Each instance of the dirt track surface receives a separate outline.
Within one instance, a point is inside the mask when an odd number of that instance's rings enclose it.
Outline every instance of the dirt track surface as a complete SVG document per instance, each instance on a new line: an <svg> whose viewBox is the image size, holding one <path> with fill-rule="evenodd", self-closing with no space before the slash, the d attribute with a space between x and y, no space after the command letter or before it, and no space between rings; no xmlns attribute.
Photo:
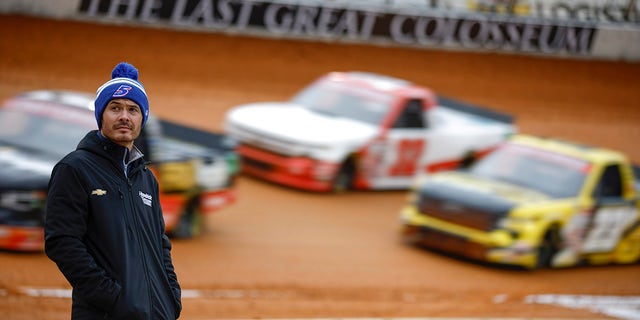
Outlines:
<svg viewBox="0 0 640 320"><path fill-rule="evenodd" d="M26 90L45 88L73 89L92 92L110 77L111 68L119 61L129 61L140 69L140 78L150 95L151 109L158 115L212 131L219 131L225 112L234 105L247 102L286 99L317 76L334 70L362 70L392 75L429 86L439 93L514 114L522 132L559 137L617 149L640 163L640 63L535 58L512 55L464 53L233 37L208 33L192 33L46 20L13 16L0 16L0 100ZM398 238L397 214L405 198L405 192L356 192L343 195L320 195L301 192L242 177L237 186L238 203L209 217L207 234L194 240L174 242L174 262L185 293L182 319L354 317L448 317L607 318L587 310L526 303L526 297L537 293L640 296L640 266L614 266L529 272L492 267L402 245ZM0 313L3 319L69 319L71 301L67 298L29 296L28 288L69 289L67 282L44 254L21 254L0 252Z"/></svg>

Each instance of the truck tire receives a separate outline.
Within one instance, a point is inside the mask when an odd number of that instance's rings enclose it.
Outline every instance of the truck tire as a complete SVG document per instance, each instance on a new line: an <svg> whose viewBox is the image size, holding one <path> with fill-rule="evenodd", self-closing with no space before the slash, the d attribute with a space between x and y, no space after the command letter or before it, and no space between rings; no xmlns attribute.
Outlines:
<svg viewBox="0 0 640 320"><path fill-rule="evenodd" d="M468 151L462 159L459 165L460 170L461 169L467 169L474 164L477 159L477 154L473 151Z"/></svg>
<svg viewBox="0 0 640 320"><path fill-rule="evenodd" d="M621 264L627 264L636 263L640 262L640 225L638 225L624 236L618 244L615 250L615 262Z"/></svg>
<svg viewBox="0 0 640 320"><path fill-rule="evenodd" d="M356 169L355 164L352 158L349 158L342 164L332 183L332 191L335 193L342 193L348 190L352 189Z"/></svg>
<svg viewBox="0 0 640 320"><path fill-rule="evenodd" d="M557 227L551 227L545 234L538 248L537 253L537 258L535 268L536 269L550 268L552 265L552 260L555 255L559 250L560 242L560 236L559 231Z"/></svg>
<svg viewBox="0 0 640 320"><path fill-rule="evenodd" d="M182 239L186 239L191 238L198 235L202 233L204 226L201 215L197 210L197 206L199 202L197 196L191 200L185 209L178 222L175 228L171 234L175 238Z"/></svg>

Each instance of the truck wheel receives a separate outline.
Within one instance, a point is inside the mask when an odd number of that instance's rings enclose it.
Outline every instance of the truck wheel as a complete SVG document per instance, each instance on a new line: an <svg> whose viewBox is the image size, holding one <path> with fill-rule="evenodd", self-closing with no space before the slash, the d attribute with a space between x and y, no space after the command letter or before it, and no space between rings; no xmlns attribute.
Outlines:
<svg viewBox="0 0 640 320"><path fill-rule="evenodd" d="M477 156L475 152L473 151L468 151L462 159L460 163L459 168L463 169L467 169L477 160Z"/></svg>
<svg viewBox="0 0 640 320"><path fill-rule="evenodd" d="M351 158L343 163L335 177L332 185L332 189L334 193L341 193L346 191L352 188L355 175L355 164Z"/></svg>
<svg viewBox="0 0 640 320"><path fill-rule="evenodd" d="M618 244L615 250L616 263L623 264L628 264L636 262L640 262L640 225L626 235Z"/></svg>
<svg viewBox="0 0 640 320"><path fill-rule="evenodd" d="M176 238L184 239L191 238L198 235L202 233L203 228L204 224L203 223L201 214L197 213L198 198L196 197L189 203L176 226L171 235Z"/></svg>
<svg viewBox="0 0 640 320"><path fill-rule="evenodd" d="M538 248L537 252L536 269L549 268L551 267L551 263L554 256L559 250L560 236L557 228L550 228L545 234Z"/></svg>

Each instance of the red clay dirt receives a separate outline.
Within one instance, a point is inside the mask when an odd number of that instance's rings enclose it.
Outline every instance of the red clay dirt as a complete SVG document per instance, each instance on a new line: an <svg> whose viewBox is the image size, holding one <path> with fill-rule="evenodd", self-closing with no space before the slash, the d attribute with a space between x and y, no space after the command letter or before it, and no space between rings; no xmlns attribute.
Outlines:
<svg viewBox="0 0 640 320"><path fill-rule="evenodd" d="M212 131L220 131L225 112L235 105L253 101L283 100L320 75L335 70L360 70L392 75L429 86L441 94L513 114L521 132L552 136L618 149L640 163L640 111L640 63L576 60L489 53L485 54L253 38L215 34L49 20L17 16L0 17L0 100L30 89L71 89L92 92L109 78L111 69L118 61L129 61L140 69L140 78L150 95L151 109L158 115ZM313 195L241 176L237 186L238 202L208 218L207 234L192 240L174 241L174 262L185 293L183 319L377 317L586 318L608 318L592 311L529 303L529 294L640 295L640 265L527 271L497 268L403 245L398 238L397 216L406 196L406 192L354 192L342 195ZM71 299L51 296L61 291L38 291L45 297L35 297L28 289L66 289L70 286L44 254L21 254L0 251L0 313L3 319L69 319Z"/></svg>

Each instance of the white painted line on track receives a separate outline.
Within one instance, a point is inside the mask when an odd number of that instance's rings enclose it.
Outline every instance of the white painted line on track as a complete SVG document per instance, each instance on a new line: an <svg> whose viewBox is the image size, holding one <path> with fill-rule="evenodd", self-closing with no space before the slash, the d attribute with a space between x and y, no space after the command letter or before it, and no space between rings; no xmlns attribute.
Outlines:
<svg viewBox="0 0 640 320"><path fill-rule="evenodd" d="M620 319L629 320L640 320L640 296L616 296L594 295L573 295L551 294L539 294L526 296L524 302L530 304L540 304L555 305L572 309L584 309L596 313ZM268 293L261 293L257 291L247 290L221 289L223 290L207 290L185 289L182 292L182 298L188 299L203 298L241 299L246 298L258 298L262 296L272 296ZM71 289L61 288L29 287L24 286L18 288L18 292L24 295L31 297L63 298L68 299L73 295ZM499 294L492 299L495 304L503 303L507 300L507 296L503 294ZM0 296L8 296L10 293L5 289L0 289ZM438 319L436 318L413 318L416 319ZM478 319L476 318L454 318L457 319ZM402 320L411 320L411 318L402 318ZM441 318L450 320L453 318ZM385 320L391 320L386 317Z"/></svg>
<svg viewBox="0 0 640 320"><path fill-rule="evenodd" d="M43 297L66 298L72 298L72 293L71 289L53 288L46 288L24 287L20 287L19 292L31 297Z"/></svg>
<svg viewBox="0 0 640 320"><path fill-rule="evenodd" d="M586 309L598 313L609 316L627 320L640 320L640 296L615 296L593 295L572 295L550 294L542 294L540 295L530 295L525 298L525 303L531 303L555 305L573 309Z"/></svg>

